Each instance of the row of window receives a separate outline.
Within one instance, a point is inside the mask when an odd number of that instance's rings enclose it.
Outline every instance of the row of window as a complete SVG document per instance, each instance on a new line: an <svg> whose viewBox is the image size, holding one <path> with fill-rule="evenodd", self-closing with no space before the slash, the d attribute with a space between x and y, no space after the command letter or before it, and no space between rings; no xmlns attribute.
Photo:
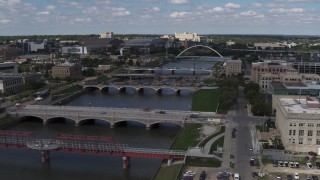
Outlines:
<svg viewBox="0 0 320 180"><path fill-rule="evenodd" d="M69 70L54 70L54 73L69 73Z"/></svg>
<svg viewBox="0 0 320 180"><path fill-rule="evenodd" d="M260 71L263 72L273 72L271 71L276 72L274 71L281 72L285 72L285 69L259 69L260 68L257 69L259 73Z"/></svg>
<svg viewBox="0 0 320 180"><path fill-rule="evenodd" d="M308 127L314 127L315 124L313 123L302 123L298 123L299 127L304 127L305 125L306 124L307 124ZM297 126L297 123L290 123L289 126ZM316 124L316 127L320 127L320 124Z"/></svg>
<svg viewBox="0 0 320 180"><path fill-rule="evenodd" d="M306 143L305 144L307 145L311 145L312 143L312 138L308 138ZM298 144L304 144L303 139L304 140L303 138L299 138L298 140ZM295 144L295 139L289 139L289 142L293 144ZM320 139L316 139L316 145L320 145Z"/></svg>
<svg viewBox="0 0 320 180"><path fill-rule="evenodd" d="M14 85L21 84L21 80L16 80L18 81L5 82L5 86L10 86Z"/></svg>
<svg viewBox="0 0 320 180"><path fill-rule="evenodd" d="M295 136L296 134L296 130L291 130L290 128L289 132L289 136ZM307 130L307 136L313 136L313 130ZM304 130L299 130L298 133L299 136L304 136ZM320 136L320 130L317 130L316 132L316 136Z"/></svg>

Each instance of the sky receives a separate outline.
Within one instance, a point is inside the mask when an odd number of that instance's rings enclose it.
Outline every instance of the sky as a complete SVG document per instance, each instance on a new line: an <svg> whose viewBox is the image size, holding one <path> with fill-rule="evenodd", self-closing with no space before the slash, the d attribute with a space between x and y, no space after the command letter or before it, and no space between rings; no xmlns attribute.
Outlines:
<svg viewBox="0 0 320 180"><path fill-rule="evenodd" d="M319 35L320 31L320 0L205 0L0 0L0 36L9 35L44 35L67 34L98 34L102 32L112 32L116 34L170 34L187 32L201 34L273 34L296 35Z"/></svg>

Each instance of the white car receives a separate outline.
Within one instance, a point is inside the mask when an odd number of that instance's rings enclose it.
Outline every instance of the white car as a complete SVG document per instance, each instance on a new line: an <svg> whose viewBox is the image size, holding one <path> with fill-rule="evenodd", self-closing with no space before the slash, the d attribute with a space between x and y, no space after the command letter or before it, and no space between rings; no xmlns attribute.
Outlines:
<svg viewBox="0 0 320 180"><path fill-rule="evenodd" d="M234 180L240 180L240 176L239 173L235 173L234 176Z"/></svg>
<svg viewBox="0 0 320 180"><path fill-rule="evenodd" d="M308 168L312 168L312 164L309 162L310 163L306 163L306 164Z"/></svg>
<svg viewBox="0 0 320 180"><path fill-rule="evenodd" d="M296 171L294 174L294 178L295 180L299 180L299 175Z"/></svg>

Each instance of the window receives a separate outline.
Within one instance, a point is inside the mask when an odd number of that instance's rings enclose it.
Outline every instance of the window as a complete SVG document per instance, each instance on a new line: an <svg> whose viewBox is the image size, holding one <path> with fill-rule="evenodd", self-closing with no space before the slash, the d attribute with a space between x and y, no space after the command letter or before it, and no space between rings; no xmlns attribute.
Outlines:
<svg viewBox="0 0 320 180"><path fill-rule="evenodd" d="M313 130L308 130L308 136L313 136Z"/></svg>
<svg viewBox="0 0 320 180"><path fill-rule="evenodd" d="M292 135L292 130L289 130L289 136Z"/></svg>
<svg viewBox="0 0 320 180"><path fill-rule="evenodd" d="M308 123L308 127L314 127L314 124L312 123Z"/></svg>
<svg viewBox="0 0 320 180"><path fill-rule="evenodd" d="M292 126L292 124L291 122L289 126Z"/></svg>
<svg viewBox="0 0 320 180"><path fill-rule="evenodd" d="M299 138L299 144L303 144L303 138Z"/></svg>
<svg viewBox="0 0 320 180"><path fill-rule="evenodd" d="M302 127L304 126L304 123L299 123L299 126Z"/></svg>
<svg viewBox="0 0 320 180"><path fill-rule="evenodd" d="M320 139L317 139L316 142L317 145L320 145Z"/></svg>
<svg viewBox="0 0 320 180"><path fill-rule="evenodd" d="M295 144L295 139L292 139L292 144Z"/></svg>
<svg viewBox="0 0 320 180"><path fill-rule="evenodd" d="M299 130L299 136L304 136L304 130ZM320 132L319 131L319 133L320 133Z"/></svg>
<svg viewBox="0 0 320 180"><path fill-rule="evenodd" d="M317 136L320 136L320 130L317 130Z"/></svg>
<svg viewBox="0 0 320 180"><path fill-rule="evenodd" d="M320 127L320 124L317 124L317 127Z"/></svg>
<svg viewBox="0 0 320 180"><path fill-rule="evenodd" d="M296 123L293 123L293 126L296 126Z"/></svg>
<svg viewBox="0 0 320 180"><path fill-rule="evenodd" d="M312 139L310 138L307 139L307 144L310 145L312 144Z"/></svg>
<svg viewBox="0 0 320 180"><path fill-rule="evenodd" d="M293 130L293 134L295 137L296 133L296 130Z"/></svg>

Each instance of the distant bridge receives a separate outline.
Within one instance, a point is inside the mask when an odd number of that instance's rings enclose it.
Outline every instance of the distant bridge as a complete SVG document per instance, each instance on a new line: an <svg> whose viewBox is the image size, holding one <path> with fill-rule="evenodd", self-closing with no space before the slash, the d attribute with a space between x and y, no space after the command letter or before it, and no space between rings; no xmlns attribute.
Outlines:
<svg viewBox="0 0 320 180"><path fill-rule="evenodd" d="M108 85L102 84L98 84L96 85L83 85L84 90L85 89L92 88L98 89L102 91L107 91L107 92L111 89L113 89L120 92L127 92L127 89L131 89L135 91L136 93L143 94L146 89L149 89L154 91L154 93L158 94L162 94L163 90L168 90L173 92L176 94L181 94L181 92L189 93L193 93L198 89L200 89L198 87L190 86L181 87L179 86L153 85L148 86L140 85L118 85L114 84Z"/></svg>
<svg viewBox="0 0 320 180"><path fill-rule="evenodd" d="M145 125L147 130L150 130L154 125L162 123L168 123L177 125L183 127L187 123L197 119L199 117L203 118L214 117L221 117L221 115L217 115L211 112L200 112L186 111L164 110L137 109L127 108L114 108L98 107L70 106L62 106L40 105L29 105L19 108L8 108L6 112L16 118L29 117L36 117L42 120L44 125L51 122L58 118L64 118L74 121L76 126L78 126L87 121L94 119L98 119L106 122L110 124L110 128L113 128L122 122L131 121L137 122L141 123ZM197 117L191 118L191 114L195 114L193 113L197 113Z"/></svg>
<svg viewBox="0 0 320 180"><path fill-rule="evenodd" d="M212 48L208 46L204 45L195 45L190 47L189 47L184 50L178 55L177 56L176 58L178 58L185 52L191 49L198 47L203 47L208 49L219 55L222 59L223 61L224 58L223 57L219 52ZM184 56L187 57L189 56Z"/></svg>

